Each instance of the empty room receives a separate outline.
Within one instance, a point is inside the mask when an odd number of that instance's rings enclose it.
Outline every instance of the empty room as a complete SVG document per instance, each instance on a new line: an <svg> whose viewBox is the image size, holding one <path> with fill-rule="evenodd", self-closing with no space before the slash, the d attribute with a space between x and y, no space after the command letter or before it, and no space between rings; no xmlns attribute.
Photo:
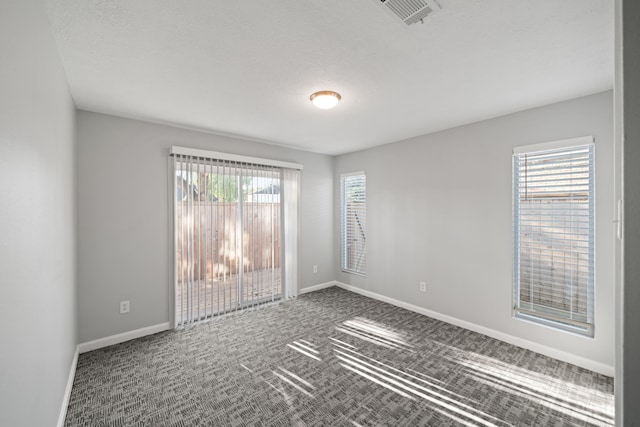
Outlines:
<svg viewBox="0 0 640 427"><path fill-rule="evenodd" d="M0 1L0 176L4 188L0 211L0 311L5 321L0 337L0 426L639 426L640 266L639 128L640 4L629 0L579 0L530 2L462 0L242 1L4 0Z"/></svg>

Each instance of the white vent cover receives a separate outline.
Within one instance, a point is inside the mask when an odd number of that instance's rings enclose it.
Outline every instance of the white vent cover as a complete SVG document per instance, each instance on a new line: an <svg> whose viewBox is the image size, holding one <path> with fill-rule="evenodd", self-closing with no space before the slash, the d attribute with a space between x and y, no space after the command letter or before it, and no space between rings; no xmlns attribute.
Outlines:
<svg viewBox="0 0 640 427"><path fill-rule="evenodd" d="M383 8L393 16L398 18L408 26L416 23L422 20L434 12L440 9L439 5L433 0L379 0Z"/></svg>

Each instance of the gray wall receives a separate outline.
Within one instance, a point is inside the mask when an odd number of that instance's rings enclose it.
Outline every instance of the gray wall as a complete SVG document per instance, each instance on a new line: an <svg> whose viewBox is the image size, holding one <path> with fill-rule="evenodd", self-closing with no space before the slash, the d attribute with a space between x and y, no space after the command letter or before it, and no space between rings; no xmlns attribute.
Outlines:
<svg viewBox="0 0 640 427"><path fill-rule="evenodd" d="M336 226L339 224L339 174L362 170L367 174L367 277L363 278L340 271L339 225L334 237L338 281L351 285L525 340L601 364L611 371L614 363L613 204L613 104L612 91L526 111L337 157L335 167ZM596 142L597 242L595 340L553 330L512 318L512 280L511 153L512 147L595 134ZM428 293L418 292L421 279L427 282Z"/></svg>
<svg viewBox="0 0 640 427"><path fill-rule="evenodd" d="M2 185L0 208L0 279L1 283L0 314L3 320L0 337L0 424L8 426L56 426L76 346L76 278L74 151L75 111L43 5L39 0L10 0L0 2L0 181Z"/></svg>
<svg viewBox="0 0 640 427"><path fill-rule="evenodd" d="M170 269L171 253L168 159L169 147L175 145L301 163L305 166L301 178L300 267L302 288L335 280L333 232L333 157L221 136L84 111L78 111L78 258L79 342L85 342L169 321L169 310L173 281ZM131 300L131 313L119 315L120 300ZM313 275L313 265L318 265L318 273Z"/></svg>
<svg viewBox="0 0 640 427"><path fill-rule="evenodd" d="M640 265L640 194L640 119L640 34L637 27L640 20L640 5L639 1L623 0L623 74L624 94L623 98L624 108L624 196L624 234L623 238L624 254L624 269L623 318L624 326L623 337L624 343L622 351L624 375L623 390L623 417L625 426L640 426L640 365L637 358L640 353Z"/></svg>

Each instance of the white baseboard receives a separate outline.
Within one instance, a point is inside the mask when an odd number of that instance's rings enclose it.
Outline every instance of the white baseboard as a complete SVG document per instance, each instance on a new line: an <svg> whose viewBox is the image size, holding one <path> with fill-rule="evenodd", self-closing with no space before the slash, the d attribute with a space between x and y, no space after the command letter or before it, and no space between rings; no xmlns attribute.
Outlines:
<svg viewBox="0 0 640 427"><path fill-rule="evenodd" d="M57 426L59 427L63 427L65 422L66 416L71 394L76 371L77 364L79 353L78 345L76 346L75 351L70 368L67 382L65 390L61 409L59 415Z"/></svg>
<svg viewBox="0 0 640 427"><path fill-rule="evenodd" d="M478 325L453 317L446 315L421 307L385 296L350 285L335 281L335 285L343 289L406 309L457 326L476 332L483 334L510 344L536 352L552 358L576 365L601 374L612 377L614 376L614 367L579 356L521 338Z"/></svg>
<svg viewBox="0 0 640 427"><path fill-rule="evenodd" d="M118 344L127 341L149 335L168 330L170 329L170 323L167 322L138 329L115 335L110 336L87 342L78 345L79 353L83 353L91 351L112 345Z"/></svg>
<svg viewBox="0 0 640 427"><path fill-rule="evenodd" d="M330 287L335 286L339 283L335 281L331 281L329 282L323 283L303 288L299 290L299 294L303 294L307 293L312 292Z"/></svg>

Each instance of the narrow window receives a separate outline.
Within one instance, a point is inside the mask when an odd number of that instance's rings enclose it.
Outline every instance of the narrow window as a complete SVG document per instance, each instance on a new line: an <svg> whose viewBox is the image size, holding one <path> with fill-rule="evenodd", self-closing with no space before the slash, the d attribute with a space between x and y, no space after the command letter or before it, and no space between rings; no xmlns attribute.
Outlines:
<svg viewBox="0 0 640 427"><path fill-rule="evenodd" d="M366 269L366 177L363 171L350 174L343 174L340 181L341 189L341 229L342 263L342 270L346 272L365 275Z"/></svg>
<svg viewBox="0 0 640 427"><path fill-rule="evenodd" d="M515 148L513 152L514 301L514 313L516 317L532 321L583 335L593 336L594 330L594 146L592 137L575 139Z"/></svg>

